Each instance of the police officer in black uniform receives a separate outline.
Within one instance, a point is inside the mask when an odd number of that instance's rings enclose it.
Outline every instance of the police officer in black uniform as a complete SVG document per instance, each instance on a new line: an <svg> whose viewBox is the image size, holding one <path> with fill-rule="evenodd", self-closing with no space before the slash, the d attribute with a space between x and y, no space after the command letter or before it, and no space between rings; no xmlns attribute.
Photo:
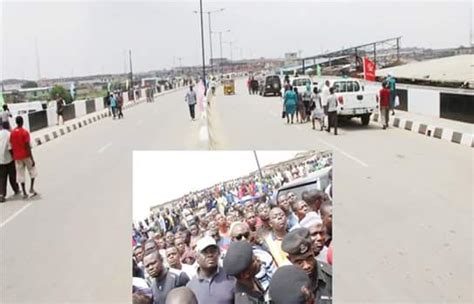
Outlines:
<svg viewBox="0 0 474 304"><path fill-rule="evenodd" d="M269 294L271 299L270 304L315 304L314 295L311 290L311 281L305 272L299 267L292 265L286 265L277 269L272 278L269 289Z"/></svg>
<svg viewBox="0 0 474 304"><path fill-rule="evenodd" d="M255 276L260 270L261 264L260 260L254 255L251 244L244 240L240 241L232 242L229 247L223 261L223 268L226 273L235 277L237 281L235 287L234 303L239 304L265 304L264 290L258 281Z"/></svg>
<svg viewBox="0 0 474 304"><path fill-rule="evenodd" d="M332 268L329 264L322 262L316 260L312 247L312 244L309 230L305 228L298 228L289 232L284 238L282 242L282 250L286 252L291 263L305 271L311 281L312 291L318 304L323 304L332 303Z"/></svg>

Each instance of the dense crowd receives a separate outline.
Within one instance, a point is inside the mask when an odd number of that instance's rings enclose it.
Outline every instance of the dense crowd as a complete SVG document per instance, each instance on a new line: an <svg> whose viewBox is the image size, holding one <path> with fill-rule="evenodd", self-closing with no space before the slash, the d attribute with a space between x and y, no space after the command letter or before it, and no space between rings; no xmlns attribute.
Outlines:
<svg viewBox="0 0 474 304"><path fill-rule="evenodd" d="M159 212L154 213L133 227L132 239L133 245L133 303L316 303L332 303L332 155L321 153L267 170L260 176L259 172L186 195ZM277 192L286 186L296 184L306 177L326 171L330 182L323 190L315 186L300 193L284 191Z"/></svg>

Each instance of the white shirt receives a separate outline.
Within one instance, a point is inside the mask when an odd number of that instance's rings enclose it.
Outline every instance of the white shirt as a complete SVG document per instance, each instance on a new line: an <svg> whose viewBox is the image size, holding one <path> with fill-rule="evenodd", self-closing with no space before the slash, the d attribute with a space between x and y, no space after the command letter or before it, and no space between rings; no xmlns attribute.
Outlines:
<svg viewBox="0 0 474 304"><path fill-rule="evenodd" d="M316 260L323 262L328 263L327 258L328 247L324 246L320 252L319 253L317 257L316 255Z"/></svg>
<svg viewBox="0 0 474 304"><path fill-rule="evenodd" d="M182 269L170 268L169 269L174 272L178 274L179 274L182 272L186 273L190 280L195 276L197 275L197 263L193 264L195 265L190 265L182 263Z"/></svg>
<svg viewBox="0 0 474 304"><path fill-rule="evenodd" d="M6 130L2 129L0 132L0 164L4 165L9 163L13 161L12 156L10 151L11 147L10 142L10 132Z"/></svg>
<svg viewBox="0 0 474 304"><path fill-rule="evenodd" d="M326 106L327 104L327 98L328 98L330 94L329 87L328 88L325 84L324 87L323 86L321 97L322 97L321 102L323 106Z"/></svg>

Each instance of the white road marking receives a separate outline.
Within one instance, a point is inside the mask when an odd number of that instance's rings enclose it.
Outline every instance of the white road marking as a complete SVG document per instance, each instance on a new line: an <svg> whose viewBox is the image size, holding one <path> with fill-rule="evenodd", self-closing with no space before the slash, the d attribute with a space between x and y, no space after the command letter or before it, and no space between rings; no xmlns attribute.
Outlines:
<svg viewBox="0 0 474 304"><path fill-rule="evenodd" d="M106 149L110 147L112 144L110 141L109 143L100 148L98 151L99 154L103 153Z"/></svg>
<svg viewBox="0 0 474 304"><path fill-rule="evenodd" d="M0 229L3 228L6 224L12 220L22 212L28 208L32 203L30 202L17 211L6 220L2 223L0 225Z"/></svg>
<svg viewBox="0 0 474 304"><path fill-rule="evenodd" d="M340 153L358 163L364 167L368 167L368 165L366 163L359 159L346 152L334 145L326 141L321 139L316 139L319 141L329 146L334 150Z"/></svg>

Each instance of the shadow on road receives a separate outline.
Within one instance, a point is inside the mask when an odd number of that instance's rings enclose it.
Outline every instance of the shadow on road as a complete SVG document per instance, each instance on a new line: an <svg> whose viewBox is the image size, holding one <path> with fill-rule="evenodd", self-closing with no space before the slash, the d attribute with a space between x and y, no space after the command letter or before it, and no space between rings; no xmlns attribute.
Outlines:
<svg viewBox="0 0 474 304"><path fill-rule="evenodd" d="M370 125L364 126L363 126L360 119L358 118L353 118L351 119L339 119L338 122L338 128L340 128L346 130L380 130L383 128L377 124L371 121ZM372 115L371 118L372 120Z"/></svg>

